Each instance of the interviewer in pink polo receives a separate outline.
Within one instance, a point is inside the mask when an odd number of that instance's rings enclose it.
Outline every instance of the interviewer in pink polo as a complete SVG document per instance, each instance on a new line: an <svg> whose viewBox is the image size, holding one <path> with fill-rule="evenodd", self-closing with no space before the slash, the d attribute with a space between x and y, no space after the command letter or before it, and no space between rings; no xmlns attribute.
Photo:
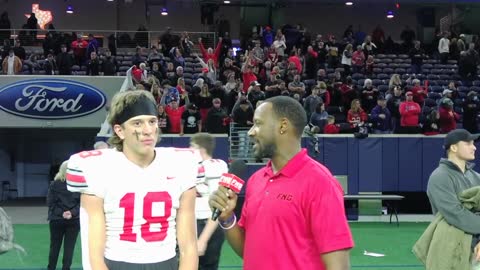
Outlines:
<svg viewBox="0 0 480 270"><path fill-rule="evenodd" d="M354 245L344 210L342 188L326 167L318 163L307 155L306 150L301 148L301 136L307 121L306 114L299 102L287 96L278 96L265 100L256 110L253 120L254 124L248 133L255 143L253 149L257 158L270 158L271 160L266 166L252 175L248 182L244 207L239 222L233 212L237 201L237 194L221 186L210 198L210 206L222 210L219 220L226 233L227 240L238 255L244 258L244 270L293 270L297 269L306 270L350 270L349 251Z"/></svg>

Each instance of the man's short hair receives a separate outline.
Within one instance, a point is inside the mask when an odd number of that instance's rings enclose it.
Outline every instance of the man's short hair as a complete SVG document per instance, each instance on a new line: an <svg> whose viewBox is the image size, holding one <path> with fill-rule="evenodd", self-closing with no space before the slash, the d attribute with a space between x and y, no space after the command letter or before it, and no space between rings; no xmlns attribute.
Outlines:
<svg viewBox="0 0 480 270"><path fill-rule="evenodd" d="M275 117L279 118L285 118L289 120L294 126L296 135L300 138L302 136L304 129L307 124L307 117L306 112L300 103L296 100L288 96L275 96L264 101L272 104L272 108Z"/></svg>
<svg viewBox="0 0 480 270"><path fill-rule="evenodd" d="M207 133L195 133L191 138L190 142L197 145L202 148L204 148L209 156L213 156L213 152L215 148L216 143L215 142L215 138L211 135Z"/></svg>

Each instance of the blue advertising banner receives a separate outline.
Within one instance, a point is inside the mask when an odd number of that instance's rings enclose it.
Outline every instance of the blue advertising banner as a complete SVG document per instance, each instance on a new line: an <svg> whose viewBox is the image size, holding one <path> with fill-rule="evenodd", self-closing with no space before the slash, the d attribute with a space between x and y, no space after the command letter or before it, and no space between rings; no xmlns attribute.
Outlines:
<svg viewBox="0 0 480 270"><path fill-rule="evenodd" d="M58 79L36 79L34 80L26 80L4 86L0 90L0 109L6 112L17 116L38 119L64 119L81 117L95 112L102 108L106 102L106 97L101 90L89 85L82 83L68 80Z"/></svg>
<svg viewBox="0 0 480 270"><path fill-rule="evenodd" d="M0 128L100 128L106 117L105 107L108 102L120 89L125 78L121 77L64 76L23 76L2 76L0 83Z"/></svg>

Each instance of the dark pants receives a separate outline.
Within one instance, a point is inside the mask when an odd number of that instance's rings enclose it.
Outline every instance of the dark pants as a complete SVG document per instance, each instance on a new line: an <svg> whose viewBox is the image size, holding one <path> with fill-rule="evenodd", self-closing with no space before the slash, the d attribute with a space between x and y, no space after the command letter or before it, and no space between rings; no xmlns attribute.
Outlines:
<svg viewBox="0 0 480 270"><path fill-rule="evenodd" d="M59 252L63 242L64 246L63 259L62 263L63 265L62 270L69 270L71 266L75 246L80 227L79 223L79 219L75 219L67 220L54 220L50 221L49 225L50 229L50 246L49 257L48 270L52 270L56 269Z"/></svg>
<svg viewBox="0 0 480 270"><path fill-rule="evenodd" d="M412 64L411 67L411 73L414 74L420 74L421 72L421 65L419 64Z"/></svg>
<svg viewBox="0 0 480 270"><path fill-rule="evenodd" d="M176 256L166 261L156 263L140 264L129 263L125 262L115 261L109 260L105 258L105 262L109 270L178 270L179 265L178 264L178 260Z"/></svg>
<svg viewBox="0 0 480 270"><path fill-rule="evenodd" d="M442 53L441 52L440 57L441 64L447 64L448 62L449 57L449 53Z"/></svg>
<svg viewBox="0 0 480 270"><path fill-rule="evenodd" d="M220 257L221 249L225 238L223 230L218 226L216 230L212 235L207 245L207 248L204 256L199 256L199 265L198 270L217 270L218 268ZM197 231L199 235L203 230L206 224L207 224L207 220L197 220Z"/></svg>

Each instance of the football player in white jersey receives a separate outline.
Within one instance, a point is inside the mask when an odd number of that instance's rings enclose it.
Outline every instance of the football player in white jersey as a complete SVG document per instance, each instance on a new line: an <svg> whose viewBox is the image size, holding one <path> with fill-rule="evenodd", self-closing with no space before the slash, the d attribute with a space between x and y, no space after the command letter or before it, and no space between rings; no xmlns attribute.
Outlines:
<svg viewBox="0 0 480 270"><path fill-rule="evenodd" d="M217 270L219 262L222 245L224 241L224 233L218 226L218 221L211 220L212 212L208 202L210 195L218 189L220 178L222 174L228 172L228 167L225 161L212 158L213 152L215 148L215 138L209 134L205 133L197 133L191 137L190 144L191 148L199 150L202 160L201 165L199 171L200 171L196 185L197 193L195 208L197 223L197 228L198 238L197 242L199 259L199 270Z"/></svg>
<svg viewBox="0 0 480 270"><path fill-rule="evenodd" d="M80 207L80 213L79 211L80 219L80 233L82 257L82 269L85 270L90 270L92 269L90 265L89 257L88 244L88 216L85 211L84 207ZM93 146L94 150L107 149L109 148L109 146L106 142L102 141L98 141Z"/></svg>
<svg viewBox="0 0 480 270"><path fill-rule="evenodd" d="M149 92L140 90L117 93L112 101L108 119L114 133L109 141L113 149L86 151L73 155L69 160L67 172L67 182L71 191L81 192L81 203L88 216L88 244L90 264L93 270L124 270L128 269L163 270L169 269L193 270L198 268L195 219L195 204L196 192L195 185L200 158L197 151L191 149L155 148L159 133L157 122L157 110L153 97ZM175 249L178 241L180 259L177 259Z"/></svg>

